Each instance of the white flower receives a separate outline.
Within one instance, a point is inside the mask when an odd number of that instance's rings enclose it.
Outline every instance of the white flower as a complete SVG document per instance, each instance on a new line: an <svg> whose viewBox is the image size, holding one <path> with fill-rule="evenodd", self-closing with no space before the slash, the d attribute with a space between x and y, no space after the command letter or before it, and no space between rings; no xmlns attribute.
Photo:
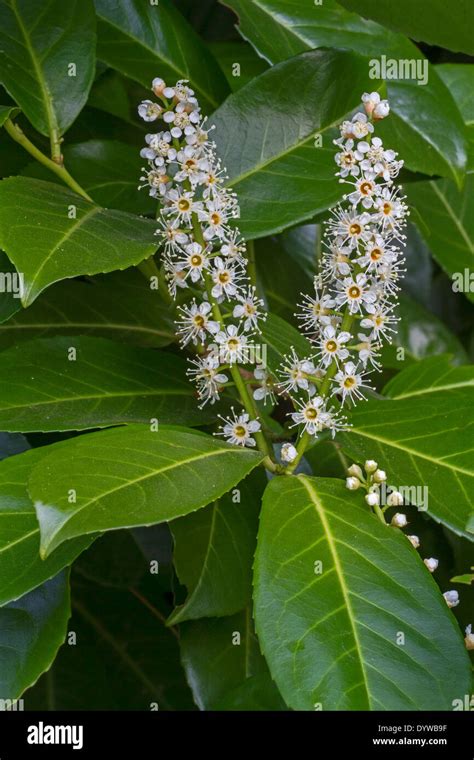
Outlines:
<svg viewBox="0 0 474 760"><path fill-rule="evenodd" d="M337 333L335 328L330 324L324 328L320 344L320 353L323 366L327 367L333 359L337 362L346 360L349 356L349 352L344 346L352 337L350 333L346 331Z"/></svg>
<svg viewBox="0 0 474 760"><path fill-rule="evenodd" d="M219 199L211 201L207 201L204 208L199 211L198 216L199 220L204 223L205 227L203 233L205 240L209 240L215 236L222 239L226 236L227 222L227 214L225 209Z"/></svg>
<svg viewBox="0 0 474 760"><path fill-rule="evenodd" d="M238 284L242 276L235 268L232 264L227 264L218 256L213 259L214 268L211 271L211 277L214 284L211 291L211 295L218 300L222 300L224 297L231 298L235 296L238 290Z"/></svg>
<svg viewBox="0 0 474 760"><path fill-rule="evenodd" d="M236 293L236 298L239 302L234 308L232 317L244 320L244 329L246 332L259 330L258 323L260 319L265 319L266 315L261 310L264 305L263 300L257 297L255 286L250 286L246 293Z"/></svg>
<svg viewBox="0 0 474 760"><path fill-rule="evenodd" d="M420 541L418 536L414 535L406 535L407 538L415 549L418 549L420 546Z"/></svg>
<svg viewBox="0 0 474 760"><path fill-rule="evenodd" d="M343 146L343 150L337 153L334 158L341 170L336 174L342 178L346 177L349 175L356 176L360 173L360 169L357 157L353 149L354 145L354 140L347 140Z"/></svg>
<svg viewBox="0 0 474 760"><path fill-rule="evenodd" d="M366 92L362 94L361 99L364 105L365 110L368 116L371 116L374 109L377 104L380 103L380 97L379 93L374 91L375 92L368 93Z"/></svg>
<svg viewBox="0 0 474 760"><path fill-rule="evenodd" d="M285 357L278 374L284 379L278 385L282 392L289 393L293 391L303 390L308 391L311 396L315 391L314 385L310 381L307 376L316 374L316 369L313 363L309 358L299 359L293 346L291 348L291 353Z"/></svg>
<svg viewBox="0 0 474 760"><path fill-rule="evenodd" d="M246 263L244 257L246 250L245 242L240 237L238 230L233 230L227 234L225 240L224 240L220 250L220 254L232 260L235 260L242 264Z"/></svg>
<svg viewBox="0 0 474 760"><path fill-rule="evenodd" d="M380 370L380 363L377 358L380 356L379 351L381 344L373 341L363 334L359 333L358 338L361 342L357 344L356 348L359 358L364 370L369 362L374 369Z"/></svg>
<svg viewBox="0 0 474 760"><path fill-rule="evenodd" d="M328 221L327 225L330 233L340 239L342 245L348 245L350 249L357 247L358 243L367 239L370 235L370 227L371 215L367 212L359 214L353 209L349 210L343 209L340 205L332 211L333 218Z"/></svg>
<svg viewBox="0 0 474 760"><path fill-rule="evenodd" d="M376 104L372 112L372 116L374 120L380 120L387 117L390 111L390 108L388 100L383 100Z"/></svg>
<svg viewBox="0 0 474 760"><path fill-rule="evenodd" d="M355 115L351 121L345 121L340 125L341 136L346 139L351 138L359 140L366 136L373 131L373 125L367 120L367 116L360 112Z"/></svg>
<svg viewBox="0 0 474 760"><path fill-rule="evenodd" d="M192 282L195 283L201 279L203 270L207 268L209 263L208 258L201 245L196 242L194 242L185 246L185 253L182 259L178 260L175 265L177 269L186 272L186 276L189 275Z"/></svg>
<svg viewBox="0 0 474 760"><path fill-rule="evenodd" d="M149 100L145 100L140 103L138 107L138 114L144 121L149 122L154 121L162 115L163 109L160 105Z"/></svg>
<svg viewBox="0 0 474 760"><path fill-rule="evenodd" d="M331 281L339 277L339 275L348 276L351 272L351 249L347 247L342 246L341 242L341 238L338 238L328 246L324 243L327 248L323 253L322 268L322 276L324 280Z"/></svg>
<svg viewBox="0 0 474 760"><path fill-rule="evenodd" d="M375 482L376 483L380 483L385 482L387 478L385 470L378 469L377 468L373 474L373 478Z"/></svg>
<svg viewBox="0 0 474 760"><path fill-rule="evenodd" d="M371 287L367 278L364 274L360 273L354 277L344 278L343 282L337 284L338 290L336 297L336 302L340 305L348 305L351 315L361 311L362 307L373 304L376 300L376 295Z"/></svg>
<svg viewBox="0 0 474 760"><path fill-rule="evenodd" d="M459 603L459 593L455 590L449 590L445 592L444 591L443 595L448 607L451 608L456 607Z"/></svg>
<svg viewBox="0 0 474 760"><path fill-rule="evenodd" d="M216 334L219 330L219 323L209 318L211 310L211 304L205 301L197 306L195 299L190 306L179 306L178 309L181 315L180 319L176 321L177 329L177 334L181 336L180 340L183 346L191 342L196 345L199 339L203 344L206 337L206 333Z"/></svg>
<svg viewBox="0 0 474 760"><path fill-rule="evenodd" d="M364 250L364 254L356 259L356 261L361 267L365 267L368 272L377 272L381 265L390 264L394 259L396 254L392 248L388 248L382 236L380 235L376 235L366 243Z"/></svg>
<svg viewBox="0 0 474 760"><path fill-rule="evenodd" d="M258 365L254 371L254 378L259 381L260 387L253 391L253 396L255 400L259 401L263 400L265 405L267 397L269 398L271 403L275 403L275 396L274 389L275 387L273 379L266 369Z"/></svg>
<svg viewBox="0 0 474 760"><path fill-rule="evenodd" d="M147 184L139 186L139 189L149 186L149 196L157 198L165 195L169 187L169 176L165 174L159 169L152 169L145 175L140 177L140 180L146 182Z"/></svg>
<svg viewBox="0 0 474 760"><path fill-rule="evenodd" d="M199 398L202 402L201 407L208 402L212 404L219 399L219 388L228 381L228 377L224 374L219 372L219 361L214 355L209 355L204 357L199 357L195 359L189 359L190 363L194 367L187 370L187 374L196 384Z"/></svg>
<svg viewBox="0 0 474 760"><path fill-rule="evenodd" d="M295 401L298 410L290 415L294 423L291 427L302 424L306 432L310 435L315 436L326 427L328 420L328 415L325 409L323 398L318 396L309 397L307 401Z"/></svg>
<svg viewBox="0 0 474 760"><path fill-rule="evenodd" d="M172 188L165 194L165 199L169 205L164 209L165 213L171 213L176 214L177 219L191 225L191 214L200 212L202 207L202 203L194 200L193 193L190 191L186 191L179 188Z"/></svg>
<svg viewBox="0 0 474 760"><path fill-rule="evenodd" d="M396 237L403 239L399 232L404 226L409 212L403 197L399 196L399 188L396 187L392 188L384 187L374 202L374 209L376 213L372 216L373 221L381 223L384 231L388 230Z"/></svg>
<svg viewBox="0 0 474 760"><path fill-rule="evenodd" d="M357 477L350 477L346 478L346 487L350 490L356 490L360 487L361 483Z"/></svg>
<svg viewBox="0 0 474 760"><path fill-rule="evenodd" d="M303 328L311 332L319 331L320 325L329 325L331 318L331 311L335 305L334 299L328 294L319 294L315 278L315 294L314 298L308 295L304 295L303 303L298 305L302 311L296 315L301 322Z"/></svg>
<svg viewBox="0 0 474 760"><path fill-rule="evenodd" d="M344 364L343 370L339 370L336 374L334 379L336 386L332 393L342 394L342 403L345 404L347 397L354 405L356 400L365 399L364 395L361 391L362 388L368 387L364 382L362 375L358 373L356 365L352 362L348 362Z"/></svg>
<svg viewBox="0 0 474 760"><path fill-rule="evenodd" d="M248 344L247 336L243 333L239 334L239 327L235 325L230 324L216 334L215 340L219 344L222 361L231 364L236 363L246 363L245 358L245 354Z"/></svg>
<svg viewBox="0 0 474 760"><path fill-rule="evenodd" d="M399 320L392 314L393 306L388 306L382 303L375 306L373 310L362 319L360 323L362 328L368 328L372 330L370 337L372 339L384 338L390 342L392 338L391 335L397 332L390 326L396 324Z"/></svg>
<svg viewBox="0 0 474 760"><path fill-rule="evenodd" d="M423 561L425 565L432 574L436 569L437 569L439 564L439 560L435 558L425 558Z"/></svg>
<svg viewBox="0 0 474 760"><path fill-rule="evenodd" d="M298 454L297 450L292 443L287 442L282 444L281 449L281 458L282 462L286 463L290 463L294 461Z"/></svg>
<svg viewBox="0 0 474 760"><path fill-rule="evenodd" d="M255 447L256 443L251 434L259 431L261 426L259 422L255 420L249 420L249 413L241 413L238 417L232 407L232 413L233 417L224 418L219 415L225 425L220 426L222 432L214 434L223 436L232 444L250 447Z"/></svg>
<svg viewBox="0 0 474 760"><path fill-rule="evenodd" d="M349 194L347 198L354 208L360 202L365 209L368 209L372 207L374 200L374 196L378 191L379 187L374 180L373 172L369 172L365 171L362 177L358 178L354 183L348 183L354 185L355 191Z"/></svg>
<svg viewBox="0 0 474 760"><path fill-rule="evenodd" d="M391 525L395 527L401 528L406 527L408 523L406 515L402 513L395 513L392 518L391 521Z"/></svg>

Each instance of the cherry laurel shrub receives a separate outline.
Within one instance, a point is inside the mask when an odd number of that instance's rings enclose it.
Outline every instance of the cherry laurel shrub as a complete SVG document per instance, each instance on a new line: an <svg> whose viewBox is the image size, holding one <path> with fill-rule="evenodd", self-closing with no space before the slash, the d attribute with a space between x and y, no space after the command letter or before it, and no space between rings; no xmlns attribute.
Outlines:
<svg viewBox="0 0 474 760"><path fill-rule="evenodd" d="M0 301L0 571L0 709L23 699L27 709L250 710L471 710L471 660L474 643L472 599L472 371L460 341L413 294L430 253L413 228L415 223L447 273L456 271L444 248L463 249L470 230L459 208L469 208L470 175L460 169L466 97L454 97L435 71L419 90L407 81L400 90L372 84L360 53L333 48L305 50L266 69L277 47L247 31L263 49L255 78L232 94L209 50L166 0L154 6L129 0L96 0L102 66L94 78L92 49L63 84L58 58L41 53L27 71L14 39L28 36L31 51L41 46L49 13L17 23L31 4L0 2L0 73L3 84L0 202L1 293ZM69 1L78 14L65 25L67 57L93 43L92 3ZM443 75L457 92L465 80L448 66ZM341 32L359 18L339 8ZM60 12L48 21L55 37ZM373 35L378 25L356 21ZM140 34L156 34L152 47ZM149 92L142 87L157 71Z"/></svg>

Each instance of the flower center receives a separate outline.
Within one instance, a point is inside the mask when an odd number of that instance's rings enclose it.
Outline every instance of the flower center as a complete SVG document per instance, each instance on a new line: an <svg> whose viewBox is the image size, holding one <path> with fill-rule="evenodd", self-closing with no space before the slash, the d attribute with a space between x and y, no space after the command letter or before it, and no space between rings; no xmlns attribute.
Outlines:
<svg viewBox="0 0 474 760"><path fill-rule="evenodd" d="M355 299L360 297L361 293L361 291L359 287L355 285L354 285L349 288L348 293L349 297Z"/></svg>
<svg viewBox="0 0 474 760"><path fill-rule="evenodd" d="M194 323L197 327L202 328L205 324L205 320L203 316L199 314L198 314L194 316Z"/></svg>
<svg viewBox="0 0 474 760"><path fill-rule="evenodd" d="M239 347L240 341L236 338L230 338L227 343L229 349L231 350L235 350Z"/></svg>
<svg viewBox="0 0 474 760"><path fill-rule="evenodd" d="M360 190L361 194L366 195L367 195L371 194L372 190L372 184L369 182L363 182L360 186Z"/></svg>
<svg viewBox="0 0 474 760"><path fill-rule="evenodd" d="M383 213L386 215L390 215L392 211L392 204L391 204L387 202L383 204Z"/></svg>
<svg viewBox="0 0 474 760"><path fill-rule="evenodd" d="M362 230L361 226L357 223L352 223L349 228L349 232L350 234L355 236L360 234Z"/></svg>
<svg viewBox="0 0 474 760"><path fill-rule="evenodd" d="M194 254L191 258L191 265L197 267L201 266L203 260L201 256L198 254Z"/></svg>
<svg viewBox="0 0 474 760"><path fill-rule="evenodd" d="M346 377L343 384L345 388L349 389L356 385L355 377L351 376L347 376L349 377Z"/></svg>
<svg viewBox="0 0 474 760"><path fill-rule="evenodd" d="M318 415L318 413L317 409L313 407L310 407L306 409L305 414L306 418L311 421L312 421L316 419Z"/></svg>
<svg viewBox="0 0 474 760"><path fill-rule="evenodd" d="M243 438L246 436L246 429L241 425L236 425L234 428L234 433L236 437Z"/></svg>
<svg viewBox="0 0 474 760"><path fill-rule="evenodd" d="M178 207L180 211L188 211L190 208L190 201L184 198L181 198L178 202Z"/></svg>
<svg viewBox="0 0 474 760"><path fill-rule="evenodd" d="M377 248L373 248L370 253L370 257L373 261L377 261L382 257L382 253L381 249Z"/></svg>
<svg viewBox="0 0 474 760"><path fill-rule="evenodd" d="M332 340L330 340L326 342L326 350L331 353L336 351L337 349L337 345L336 341Z"/></svg>
<svg viewBox="0 0 474 760"><path fill-rule="evenodd" d="M214 212L215 213L212 213L210 218L213 225L217 225L220 223L221 219L220 215L218 213Z"/></svg>
<svg viewBox="0 0 474 760"><path fill-rule="evenodd" d="M229 282L230 280L230 276L228 272L224 271L219 273L218 278L220 283L225 284Z"/></svg>

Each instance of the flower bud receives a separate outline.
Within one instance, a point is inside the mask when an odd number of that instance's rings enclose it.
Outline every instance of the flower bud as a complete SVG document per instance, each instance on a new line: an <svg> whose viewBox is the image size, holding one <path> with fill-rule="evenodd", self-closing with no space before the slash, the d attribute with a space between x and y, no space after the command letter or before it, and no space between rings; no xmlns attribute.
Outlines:
<svg viewBox="0 0 474 760"><path fill-rule="evenodd" d="M386 481L387 477L385 471L378 469L374 472L373 478L376 483L381 483L385 481Z"/></svg>
<svg viewBox="0 0 474 760"><path fill-rule="evenodd" d="M455 590L450 590L443 593L443 596L449 608L456 607L459 603L459 593Z"/></svg>
<svg viewBox="0 0 474 760"><path fill-rule="evenodd" d="M346 487L350 490L357 490L360 486L361 485L359 480L355 477L349 477L347 478L346 479Z"/></svg>
<svg viewBox="0 0 474 760"><path fill-rule="evenodd" d="M392 507L395 506L399 506L403 505L403 497L401 493L397 491L393 491L388 495L387 500L387 505Z"/></svg>
<svg viewBox="0 0 474 760"><path fill-rule="evenodd" d="M281 460L285 463L289 463L293 462L296 458L298 453L295 447L292 443L284 443L281 447Z"/></svg>
<svg viewBox="0 0 474 760"><path fill-rule="evenodd" d="M472 632L472 626L468 625L465 630L465 639L464 639L466 647L469 650L474 650L474 635Z"/></svg>
<svg viewBox="0 0 474 760"><path fill-rule="evenodd" d="M379 93L375 92L370 93L364 92L361 98L364 105L365 111L369 117L373 114L374 109L380 102L380 97Z"/></svg>
<svg viewBox="0 0 474 760"><path fill-rule="evenodd" d="M376 104L372 113L372 117L374 121L383 119L388 116L389 112L390 112L390 108L388 100L383 100Z"/></svg>
<svg viewBox="0 0 474 760"><path fill-rule="evenodd" d="M166 87L166 85L163 79L158 77L157 77L153 79L152 84L152 90L154 94L158 97L162 96L163 91Z"/></svg>
<svg viewBox="0 0 474 760"><path fill-rule="evenodd" d="M348 469L348 474L357 478L362 481L365 479L361 469L357 464L352 464Z"/></svg>
<svg viewBox="0 0 474 760"><path fill-rule="evenodd" d="M372 507L380 504L380 497L378 493L376 492L371 492L365 496L366 503L370 506Z"/></svg>
<svg viewBox="0 0 474 760"><path fill-rule="evenodd" d="M378 464L373 460L366 460L365 464L364 465L364 469L369 473L375 472L377 470Z"/></svg>
<svg viewBox="0 0 474 760"><path fill-rule="evenodd" d="M391 525L395 527L401 528L405 527L408 523L406 515L402 513L395 513L392 518L391 521Z"/></svg>
<svg viewBox="0 0 474 760"><path fill-rule="evenodd" d="M407 537L410 542L415 549L418 549L420 546L420 541L418 536L414 535L407 535Z"/></svg>
<svg viewBox="0 0 474 760"><path fill-rule="evenodd" d="M439 563L439 560L435 558L425 558L423 561L428 570L433 573L438 567Z"/></svg>

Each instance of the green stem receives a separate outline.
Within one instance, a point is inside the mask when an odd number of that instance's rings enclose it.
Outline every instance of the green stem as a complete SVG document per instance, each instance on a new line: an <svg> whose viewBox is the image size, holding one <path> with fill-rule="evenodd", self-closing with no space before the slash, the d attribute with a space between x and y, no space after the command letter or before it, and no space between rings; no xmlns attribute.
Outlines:
<svg viewBox="0 0 474 760"><path fill-rule="evenodd" d="M248 241L247 246L247 271L252 285L257 288L257 272L255 254L255 246L253 241Z"/></svg>
<svg viewBox="0 0 474 760"><path fill-rule="evenodd" d="M74 191L92 203L92 199L68 172L62 163L59 163L57 154L53 153L54 160L47 157L29 140L19 126L15 124L9 119L7 119L4 126L9 135L40 163L54 173L67 185Z"/></svg>

